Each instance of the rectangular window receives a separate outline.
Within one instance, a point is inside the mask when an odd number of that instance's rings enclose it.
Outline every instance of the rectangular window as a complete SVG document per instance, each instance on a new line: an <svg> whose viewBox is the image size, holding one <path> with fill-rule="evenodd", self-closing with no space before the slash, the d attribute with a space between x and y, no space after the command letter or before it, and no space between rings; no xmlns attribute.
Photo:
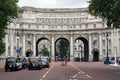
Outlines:
<svg viewBox="0 0 120 80"><path fill-rule="evenodd" d="M102 52L105 56L106 55L105 50L104 48Z"/></svg>
<svg viewBox="0 0 120 80"><path fill-rule="evenodd" d="M105 45L105 40L102 40L102 43L104 47Z"/></svg>
<svg viewBox="0 0 120 80"><path fill-rule="evenodd" d="M108 45L111 46L111 40L109 40Z"/></svg>
<svg viewBox="0 0 120 80"><path fill-rule="evenodd" d="M111 50L110 48L108 53L111 55Z"/></svg>
<svg viewBox="0 0 120 80"><path fill-rule="evenodd" d="M87 29L88 28L88 24L85 24L85 28Z"/></svg>
<svg viewBox="0 0 120 80"><path fill-rule="evenodd" d="M96 28L96 24L94 24L94 28Z"/></svg>

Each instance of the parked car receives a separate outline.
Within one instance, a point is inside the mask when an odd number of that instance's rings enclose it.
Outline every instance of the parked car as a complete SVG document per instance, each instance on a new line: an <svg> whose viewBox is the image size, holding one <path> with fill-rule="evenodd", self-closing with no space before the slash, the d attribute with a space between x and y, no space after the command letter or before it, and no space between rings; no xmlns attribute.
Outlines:
<svg viewBox="0 0 120 80"><path fill-rule="evenodd" d="M8 57L7 59L6 57L5 66L5 71L12 70L18 70L22 69L22 63L21 63L19 58L13 57Z"/></svg>
<svg viewBox="0 0 120 80"><path fill-rule="evenodd" d="M40 58L38 57L29 57L28 60L28 70L35 69L41 69L42 68L42 64Z"/></svg>
<svg viewBox="0 0 120 80"><path fill-rule="evenodd" d="M21 57L20 60L21 63L22 61L22 68L24 69L28 67L28 59L24 57Z"/></svg>
<svg viewBox="0 0 120 80"><path fill-rule="evenodd" d="M43 66L44 67L49 68L49 58L47 57L41 57L41 62Z"/></svg>
<svg viewBox="0 0 120 80"><path fill-rule="evenodd" d="M105 60L104 63L107 64L114 64L115 62L115 58L113 57L109 57L108 61Z"/></svg>

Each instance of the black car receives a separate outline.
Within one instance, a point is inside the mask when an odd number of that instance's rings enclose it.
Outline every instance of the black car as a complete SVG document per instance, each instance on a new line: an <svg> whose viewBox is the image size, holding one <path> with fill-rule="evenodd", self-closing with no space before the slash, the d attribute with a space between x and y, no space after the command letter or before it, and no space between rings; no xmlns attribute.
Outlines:
<svg viewBox="0 0 120 80"><path fill-rule="evenodd" d="M41 69L42 67L41 61L39 57L29 57L28 60L28 70L35 69Z"/></svg>
<svg viewBox="0 0 120 80"><path fill-rule="evenodd" d="M19 58L13 57L8 57L7 59L6 57L5 66L5 71L12 70L18 70L22 69L22 64Z"/></svg>

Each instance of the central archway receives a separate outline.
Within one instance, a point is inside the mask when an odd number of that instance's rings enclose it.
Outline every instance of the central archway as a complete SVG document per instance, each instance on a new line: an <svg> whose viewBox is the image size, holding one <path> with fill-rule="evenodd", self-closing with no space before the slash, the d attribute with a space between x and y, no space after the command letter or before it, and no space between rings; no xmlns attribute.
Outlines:
<svg viewBox="0 0 120 80"><path fill-rule="evenodd" d="M65 56L67 56L69 62L70 60L70 45L69 41L65 38L60 38L56 40L55 43L55 61L63 61Z"/></svg>
<svg viewBox="0 0 120 80"><path fill-rule="evenodd" d="M76 42L76 40L79 40L83 42L83 45L82 45L78 43L77 45L78 47L81 47L81 51L83 46L83 51L81 52L81 61L85 61L86 62L89 61L89 45L88 45L89 43L88 43L88 40L83 37L79 37L75 39L75 42ZM83 52L83 53L82 53Z"/></svg>

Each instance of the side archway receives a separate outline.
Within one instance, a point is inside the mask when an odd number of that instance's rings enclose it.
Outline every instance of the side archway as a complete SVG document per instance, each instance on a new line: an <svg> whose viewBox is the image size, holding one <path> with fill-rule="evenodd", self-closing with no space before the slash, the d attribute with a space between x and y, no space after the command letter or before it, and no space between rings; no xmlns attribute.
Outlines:
<svg viewBox="0 0 120 80"><path fill-rule="evenodd" d="M41 55L41 50L43 46L46 46L48 48L49 52L49 56L50 56L51 50L51 46L50 42L48 38L42 37L43 38L39 38L36 43L36 55L37 57L40 53Z"/></svg>
<svg viewBox="0 0 120 80"><path fill-rule="evenodd" d="M89 61L89 44L87 39L83 37L79 37L75 39L75 43L77 39L78 40L81 40L83 43L83 50L81 54L82 55L81 60L81 61L85 61L85 62ZM78 47L82 45L79 43L76 45L74 46L78 46Z"/></svg>
<svg viewBox="0 0 120 80"><path fill-rule="evenodd" d="M25 53L26 57L32 56L33 55L33 51L30 49L28 49L28 51L27 49Z"/></svg>
<svg viewBox="0 0 120 80"><path fill-rule="evenodd" d="M93 60L94 62L99 61L99 50L95 48L92 50L93 56Z"/></svg>

